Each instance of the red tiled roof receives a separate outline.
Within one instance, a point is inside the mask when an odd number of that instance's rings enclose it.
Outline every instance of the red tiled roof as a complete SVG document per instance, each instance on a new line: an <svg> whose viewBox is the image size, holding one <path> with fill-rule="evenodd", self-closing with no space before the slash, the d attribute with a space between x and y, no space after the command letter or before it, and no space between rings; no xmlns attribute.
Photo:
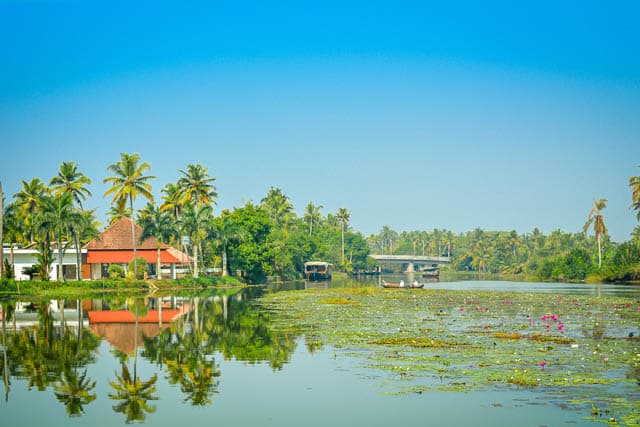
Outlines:
<svg viewBox="0 0 640 427"><path fill-rule="evenodd" d="M103 263L110 264L125 264L130 262L133 258L133 250L88 250L87 259L87 264L99 264ZM161 263L166 264L183 264L188 263L189 257L176 249L170 247L165 249L161 249L160 253ZM137 250L136 255L139 258L144 258L149 263L154 265L157 261L157 250Z"/></svg>
<svg viewBox="0 0 640 427"><path fill-rule="evenodd" d="M103 232L96 238L87 243L84 247L89 250L96 249L112 249L116 250L133 249L132 241L131 220L127 217L122 217ZM139 237L142 233L142 228L138 225L134 223L136 238L138 240L137 249L157 249L157 239L154 237L150 237L139 243ZM170 246L162 243L160 248L167 248Z"/></svg>

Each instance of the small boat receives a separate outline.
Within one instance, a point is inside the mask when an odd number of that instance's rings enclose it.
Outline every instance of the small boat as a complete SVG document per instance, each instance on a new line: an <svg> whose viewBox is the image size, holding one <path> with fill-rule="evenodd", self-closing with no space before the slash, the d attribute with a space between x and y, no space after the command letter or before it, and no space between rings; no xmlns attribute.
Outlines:
<svg viewBox="0 0 640 427"><path fill-rule="evenodd" d="M434 269L432 270L426 270L422 271L422 275L423 277L438 278L439 276L439 271L438 269Z"/></svg>
<svg viewBox="0 0 640 427"><path fill-rule="evenodd" d="M405 283L390 283L383 280L383 287L386 288L421 288L425 285L422 283L418 283L416 282L407 284Z"/></svg>

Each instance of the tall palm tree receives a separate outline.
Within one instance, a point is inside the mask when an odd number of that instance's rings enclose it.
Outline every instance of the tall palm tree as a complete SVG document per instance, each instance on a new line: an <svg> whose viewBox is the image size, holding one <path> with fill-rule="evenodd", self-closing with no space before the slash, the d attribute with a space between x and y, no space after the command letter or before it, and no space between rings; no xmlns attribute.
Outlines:
<svg viewBox="0 0 640 427"><path fill-rule="evenodd" d="M314 223L318 224L322 219L322 215L319 210L323 208L323 205L316 206L311 200L306 207L304 215L304 220L309 223L309 235L312 235Z"/></svg>
<svg viewBox="0 0 640 427"><path fill-rule="evenodd" d="M631 208L636 211L637 215L637 220L640 221L640 176L634 176L629 178L629 185L632 190L632 204Z"/></svg>
<svg viewBox="0 0 640 427"><path fill-rule="evenodd" d="M180 215L181 209L184 204L181 201L181 197L182 199L180 188L175 184L169 183L161 190L164 194L163 198L163 203L160 207L160 210L169 212L174 220L178 219Z"/></svg>
<svg viewBox="0 0 640 427"><path fill-rule="evenodd" d="M202 227L210 222L212 215L212 208L209 206L205 206L200 209L189 203L185 205L181 216L177 223L178 227L183 235L188 236L191 242L193 258L193 276L197 278L199 276L198 261L198 253L200 246L206 235L206 230Z"/></svg>
<svg viewBox="0 0 640 427"><path fill-rule="evenodd" d="M155 207L152 203L148 203L146 207L141 212L139 221L142 228L142 232L140 238L139 237L140 243L149 237L155 237L157 241L157 254L156 277L161 280L161 244L168 242L173 232L173 223L171 217L166 213Z"/></svg>
<svg viewBox="0 0 640 427"><path fill-rule="evenodd" d="M213 219L210 224L211 234L221 253L222 269L222 276L229 276L228 267L228 260L227 253L229 242L242 238L242 233L235 223L232 222L230 216L228 215L228 211L223 211L222 215L218 218Z"/></svg>
<svg viewBox="0 0 640 427"><path fill-rule="evenodd" d="M111 184L113 186L107 190L104 195L113 195L112 203L115 203L120 211L124 211L127 201L131 210L131 222L133 253L133 260L137 259L135 230L134 221L134 201L140 195L153 202L153 196L151 192L151 185L148 181L156 177L143 174L152 167L146 162L140 163L140 157L138 153L130 154L121 152L119 161L108 166L108 170L115 175L103 179L103 182ZM134 277L137 277L137 262L134 260Z"/></svg>
<svg viewBox="0 0 640 427"><path fill-rule="evenodd" d="M74 162L71 161L67 162L62 162L57 175L51 179L50 186L52 193L58 195L64 193L71 193L74 200L82 210L82 203L92 193L85 187L91 184L91 180L82 173L78 171L77 166Z"/></svg>
<svg viewBox="0 0 640 427"><path fill-rule="evenodd" d="M341 253L341 262L344 266L344 258L345 250L344 237L345 227L349 222L350 218L350 214L346 208L340 208L336 214L336 218L340 221L341 225L342 250Z"/></svg>
<svg viewBox="0 0 640 427"><path fill-rule="evenodd" d="M56 196L45 196L42 200L42 212L39 218L40 227L52 230L57 242L58 260L58 281L64 281L63 268L63 264L64 248L63 241L71 235L74 229L79 228L84 220L83 216L75 208L73 204L72 193L67 192Z"/></svg>
<svg viewBox="0 0 640 427"><path fill-rule="evenodd" d="M50 186L51 190L54 195L60 195L64 193L71 193L74 201L79 207L82 212L83 208L82 203L89 196L91 196L91 192L85 187L91 184L91 180L82 173L78 171L77 166L73 161L62 162L59 168L58 174L50 180ZM80 270L81 266L80 255L81 251L79 237L75 227L73 232L76 254L76 280L80 280Z"/></svg>
<svg viewBox="0 0 640 427"><path fill-rule="evenodd" d="M602 210L606 208L607 198L602 198L594 201L594 204L583 227L583 232L586 232L593 223L593 227L598 247L598 265L600 269L602 262L601 243L601 238L607 234L607 229L605 225Z"/></svg>
<svg viewBox="0 0 640 427"><path fill-rule="evenodd" d="M261 201L261 206L265 208L270 218L278 227L285 223L287 217L291 215L293 207L288 196L282 192L282 189L271 187L265 197Z"/></svg>
<svg viewBox="0 0 640 427"><path fill-rule="evenodd" d="M25 225L27 229L30 242L34 242L34 233L35 233L33 221L41 202L42 197L48 193L48 190L44 183L38 178L34 178L29 182L21 180L22 186L20 191L14 195L16 203L20 210L21 215L24 219Z"/></svg>
<svg viewBox="0 0 640 427"><path fill-rule="evenodd" d="M177 182L177 186L180 191L182 204L190 202L199 208L205 206L215 205L217 196L216 187L212 184L216 179L209 176L207 168L199 164L189 164L185 170L178 170L182 175Z"/></svg>

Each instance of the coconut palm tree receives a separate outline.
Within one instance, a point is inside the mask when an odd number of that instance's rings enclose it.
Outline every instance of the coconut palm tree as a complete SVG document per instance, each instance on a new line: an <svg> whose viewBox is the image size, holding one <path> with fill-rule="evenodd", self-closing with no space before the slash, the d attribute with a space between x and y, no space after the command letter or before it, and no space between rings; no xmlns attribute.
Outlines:
<svg viewBox="0 0 640 427"><path fill-rule="evenodd" d="M341 261L342 265L344 265L344 256L345 250L344 237L345 227L349 222L350 218L350 214L346 208L340 208L336 214L336 218L340 221L341 227L341 238L342 242Z"/></svg>
<svg viewBox="0 0 640 427"><path fill-rule="evenodd" d="M286 221L287 217L291 215L293 207L288 196L282 192L282 189L271 187L265 197L261 201L261 205L267 212L270 218L276 226L282 226Z"/></svg>
<svg viewBox="0 0 640 427"><path fill-rule="evenodd" d="M162 190L164 194L163 198L163 203L160 207L160 210L164 212L169 212L174 220L176 220L179 218L182 206L185 204L181 202L181 195L180 188L175 184L168 183Z"/></svg>
<svg viewBox="0 0 640 427"><path fill-rule="evenodd" d="M82 212L83 208L82 203L89 196L91 196L91 192L85 187L91 184L91 180L82 173L78 171L77 166L73 161L62 162L59 168L58 175L52 178L50 182L50 186L51 190L54 195L60 195L64 193L68 193L72 194L73 200L79 207ZM81 252L79 236L74 227L73 234L77 259L76 268L76 280L80 280Z"/></svg>
<svg viewBox="0 0 640 427"><path fill-rule="evenodd" d="M58 195L64 193L71 193L74 200L82 210L82 203L92 193L85 187L91 184L91 180L82 173L78 171L77 166L74 162L71 161L67 162L62 162L59 168L58 175L52 178L49 185L53 194Z"/></svg>
<svg viewBox="0 0 640 427"><path fill-rule="evenodd" d="M58 281L64 281L63 268L63 262L64 248L63 241L71 235L74 229L80 228L84 220L83 216L75 208L73 204L73 197L72 193L68 192L55 196L43 196L41 203L41 207L42 211L39 217L39 225L44 229L52 230L57 242L58 260Z"/></svg>
<svg viewBox="0 0 640 427"><path fill-rule="evenodd" d="M155 237L157 241L157 254L156 277L161 280L161 244L168 242L174 231L172 220L168 213L162 211L151 203L148 203L146 207L141 211L139 220L142 231L139 241L141 242L150 237Z"/></svg>
<svg viewBox="0 0 640 427"><path fill-rule="evenodd" d="M201 244L206 236L206 232L203 227L206 224L210 223L212 215L212 209L209 205L201 208L195 207L189 203L184 206L180 219L176 222L182 236L188 236L191 242L193 258L193 276L197 278L199 276L198 261L198 253Z"/></svg>
<svg viewBox="0 0 640 427"><path fill-rule="evenodd" d="M314 222L316 225L321 221L322 215L319 210L323 208L323 205L316 206L311 200L305 208L304 218L304 222L305 221L309 223L309 235L312 235Z"/></svg>
<svg viewBox="0 0 640 427"><path fill-rule="evenodd" d="M221 253L222 267L222 276L229 276L228 267L228 261L227 252L229 243L242 238L242 233L235 223L231 221L231 217L229 216L228 211L223 211L222 215L218 218L212 219L210 226L211 233L210 234L219 248Z"/></svg>
<svg viewBox="0 0 640 427"><path fill-rule="evenodd" d="M607 233L607 229L605 225L602 210L606 208L607 198L602 198L594 201L594 204L583 227L583 232L586 232L593 223L593 227L598 247L598 265L601 269L602 261L601 240Z"/></svg>
<svg viewBox="0 0 640 427"><path fill-rule="evenodd" d="M24 220L30 242L34 242L34 233L35 233L33 221L41 202L43 196L44 196L48 193L48 189L42 181L38 178L34 178L29 182L22 180L22 187L20 191L14 195L15 201L20 211L20 215Z"/></svg>
<svg viewBox="0 0 640 427"><path fill-rule="evenodd" d="M189 164L185 170L178 170L182 175L177 182L177 186L180 191L181 199L181 205L189 202L193 203L196 207L209 206L216 203L217 196L216 187L212 184L216 179L209 176L207 168L199 164Z"/></svg>
<svg viewBox="0 0 640 427"><path fill-rule="evenodd" d="M151 168L150 164L146 162L140 163L140 157L138 153L130 154L121 152L119 161L108 166L108 170L115 175L105 178L103 182L113 185L105 192L104 196L113 195L112 203L115 203L119 211L124 211L127 202L129 202L132 235L133 253L133 259L137 259L135 230L134 221L134 201L140 195L153 202L153 196L151 192L151 185L148 181L156 177L143 174ZM134 262L134 277L137 277L137 262Z"/></svg>
<svg viewBox="0 0 640 427"><path fill-rule="evenodd" d="M632 190L632 203L631 208L636 211L638 221L640 221L640 176L634 176L629 178L629 185Z"/></svg>

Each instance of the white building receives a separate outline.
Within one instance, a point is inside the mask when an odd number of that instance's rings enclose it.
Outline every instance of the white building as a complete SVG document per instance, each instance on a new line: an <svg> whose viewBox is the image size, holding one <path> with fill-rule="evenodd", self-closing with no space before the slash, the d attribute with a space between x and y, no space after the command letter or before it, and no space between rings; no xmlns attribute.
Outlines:
<svg viewBox="0 0 640 427"><path fill-rule="evenodd" d="M13 260L15 276L15 280L30 280L30 275L22 273L24 269L32 267L39 262L37 260L38 251L35 249L17 249L13 248ZM65 278L69 280L76 280L76 251L74 246L65 250L63 254L63 273ZM48 276L52 280L57 280L58 276L58 254L57 249L53 249L51 269ZM4 246L3 251L4 258L11 264L11 251L8 246ZM81 256L86 260L87 249L81 249Z"/></svg>

